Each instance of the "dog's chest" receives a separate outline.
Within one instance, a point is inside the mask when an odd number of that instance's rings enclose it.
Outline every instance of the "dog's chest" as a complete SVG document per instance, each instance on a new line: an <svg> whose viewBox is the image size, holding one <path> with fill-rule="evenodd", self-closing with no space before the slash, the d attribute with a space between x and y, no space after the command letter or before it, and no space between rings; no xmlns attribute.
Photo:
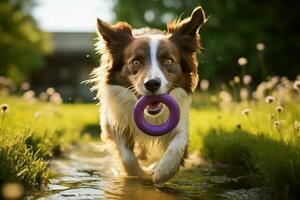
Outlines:
<svg viewBox="0 0 300 200"><path fill-rule="evenodd" d="M125 130L129 130L131 134L138 136L139 135L144 135L137 127L133 119L133 112L135 104L137 99L133 92L121 86L115 85L108 85L104 87L100 97L101 105L101 123L107 123L112 128L121 131ZM188 113L190 105L191 99L189 95L182 89L178 88L173 90L170 94L178 103L180 108L181 115L179 123L174 130L175 131L179 129L186 128L186 123L188 119ZM145 117L148 122L155 125L161 124L165 122L169 116L169 112L166 106L164 105L162 110L159 114L155 115L150 115L145 113Z"/></svg>

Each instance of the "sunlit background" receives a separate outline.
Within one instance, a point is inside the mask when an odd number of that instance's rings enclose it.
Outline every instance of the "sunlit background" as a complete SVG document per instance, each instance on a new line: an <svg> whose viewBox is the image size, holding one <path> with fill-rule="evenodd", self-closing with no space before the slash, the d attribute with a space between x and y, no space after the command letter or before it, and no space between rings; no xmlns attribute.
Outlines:
<svg viewBox="0 0 300 200"><path fill-rule="evenodd" d="M97 17L109 22L111 22L115 17L113 11L113 7L117 0L67 0L63 1L59 0L37 0L36 5L31 12L37 21L39 26L43 31L52 32L95 32L96 28L95 23Z"/></svg>
<svg viewBox="0 0 300 200"><path fill-rule="evenodd" d="M299 4L294 1L287 3L281 0L258 2L246 0L213 1L197 0L153 0L141 2L140 0L40 0L1 0L0 9L1 14L0 39L1 64L0 75L10 77L16 83L28 82L37 94L51 86L60 92L65 102L84 101L91 101L93 96L89 91L89 86L80 83L87 79L91 70L98 66L99 55L95 54L94 47L96 35L96 17L100 18L111 23L118 21L126 21L136 28L147 26L155 28L165 29L167 23L178 17L187 17L196 6L202 5L208 18L207 23L200 30L204 51L199 56L199 69L200 78L215 83L209 86L218 89L221 82L229 83L233 76L242 76L248 74L254 77L253 83L257 84L261 81L267 79L267 75L279 75L294 79L299 72L298 58L300 54L299 13Z"/></svg>

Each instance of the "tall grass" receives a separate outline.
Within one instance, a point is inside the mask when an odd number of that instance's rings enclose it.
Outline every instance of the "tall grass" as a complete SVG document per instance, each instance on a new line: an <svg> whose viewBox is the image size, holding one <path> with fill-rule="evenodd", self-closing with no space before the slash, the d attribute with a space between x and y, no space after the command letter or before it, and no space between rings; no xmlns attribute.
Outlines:
<svg viewBox="0 0 300 200"><path fill-rule="evenodd" d="M247 99L243 101L228 101L224 103L221 98L214 106L204 107L199 107L192 109L190 117L191 119L190 129L191 137L191 149L196 150L204 157L215 162L221 162L233 165L244 166L251 173L255 174L262 183L268 186L272 186L281 198L296 199L300 199L300 123L300 99L297 88L293 89L291 81L287 83L288 79L284 79L271 87L267 87L263 89L259 86L257 90L255 99ZM195 99L202 99L199 95Z"/></svg>
<svg viewBox="0 0 300 200"><path fill-rule="evenodd" d="M295 144L290 142L284 143L281 141L270 138L262 134L257 135L239 130L228 132L220 130L211 130L203 139L203 144L204 144L202 152L203 156L217 162L221 162L233 165L246 166L250 172L254 173L261 182L267 186L271 186L277 191L279 195L295 199L299 199L300 177L300 150L299 141Z"/></svg>
<svg viewBox="0 0 300 200"><path fill-rule="evenodd" d="M11 182L15 182L23 185L27 188L36 188L46 181L49 176L49 172L47 166L47 160L53 157L61 154L61 152L66 151L70 144L81 140L81 133L87 124L98 124L97 109L95 105L56 105L44 102L36 102L25 100L19 97L5 97L1 99L0 104L5 103L9 105L9 109L5 112L0 110L3 117L0 123L0 184Z"/></svg>

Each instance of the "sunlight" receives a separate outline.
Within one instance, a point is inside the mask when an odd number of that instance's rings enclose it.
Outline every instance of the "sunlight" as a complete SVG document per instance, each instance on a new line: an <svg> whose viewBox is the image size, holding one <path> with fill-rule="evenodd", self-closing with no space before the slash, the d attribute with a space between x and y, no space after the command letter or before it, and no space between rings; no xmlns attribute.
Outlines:
<svg viewBox="0 0 300 200"><path fill-rule="evenodd" d="M96 19L97 17L110 22L116 17L112 11L115 0L89 0L85 1L81 0L63 0L65 1L57 0L38 0L36 8L34 6L33 15L37 20L40 26L44 31L53 32L95 32L96 28Z"/></svg>

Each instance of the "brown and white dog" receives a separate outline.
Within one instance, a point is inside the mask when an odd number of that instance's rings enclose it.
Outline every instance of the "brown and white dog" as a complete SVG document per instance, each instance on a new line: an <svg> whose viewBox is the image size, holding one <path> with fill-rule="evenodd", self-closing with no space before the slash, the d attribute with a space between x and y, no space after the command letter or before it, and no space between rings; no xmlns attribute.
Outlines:
<svg viewBox="0 0 300 200"><path fill-rule="evenodd" d="M196 54L201 50L200 41L200 37L198 33L200 27L205 21L205 14L201 7L197 7L188 18L167 24L167 32L146 28L136 30L132 30L129 24L122 22L112 25L98 19L97 23L99 34L99 41L96 46L97 50L101 53L101 66L95 70L94 79L96 83L94 87L98 92L97 96L100 100L100 104L102 135L108 135L115 144L122 162L123 167L129 176L143 176L144 172L139 163L137 158L134 153L134 148L138 143L140 147L151 152L153 148L159 147L163 149L163 153L161 158L156 165L152 174L153 182L157 184L165 182L174 176L186 158L188 145L188 120L192 94L198 82L197 68L198 64ZM139 130L133 120L133 108L138 98L143 95L161 94L162 93L169 93L179 104L181 116L178 124L172 132L164 136L158 137L153 137L146 135ZM145 116L148 121L153 124L160 124L166 120L169 114L166 106L160 103L153 103L145 108Z"/></svg>

